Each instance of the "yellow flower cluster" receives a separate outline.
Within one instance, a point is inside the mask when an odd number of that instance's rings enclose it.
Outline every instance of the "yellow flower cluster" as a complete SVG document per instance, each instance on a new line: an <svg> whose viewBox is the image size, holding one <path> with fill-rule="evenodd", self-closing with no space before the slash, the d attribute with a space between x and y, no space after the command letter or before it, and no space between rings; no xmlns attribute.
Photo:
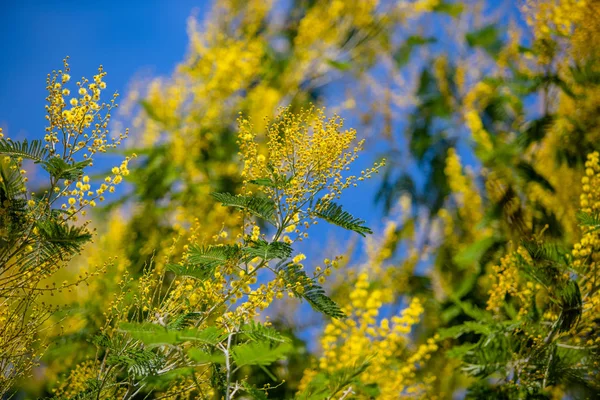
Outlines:
<svg viewBox="0 0 600 400"><path fill-rule="evenodd" d="M599 152L594 152L588 156L585 166L585 175L581 178L582 188L582 192L580 196L580 204L582 212L594 215L600 212L600 173ZM579 243L575 244L572 252L574 259L573 265L577 268L585 268L587 263L592 270L596 264L600 259L600 256L597 251L600 247L600 236L597 230L589 228L583 228L583 236Z"/></svg>
<svg viewBox="0 0 600 400"><path fill-rule="evenodd" d="M473 232L475 227L483 218L483 206L481 197L475 185L473 177L468 177L463 174L460 159L454 148L449 148L444 171L448 179L449 186L457 202L459 215L465 223L468 231Z"/></svg>
<svg viewBox="0 0 600 400"><path fill-rule="evenodd" d="M46 99L48 103L46 107L48 125L44 139L51 154L59 155L66 160L73 162L77 153L84 152L83 159L91 159L95 153L104 152L119 145L123 139L127 137L127 132L120 134L118 138L109 138L108 126L111 116L111 109L118 107L115 102L118 95L115 93L109 103L100 103L101 92L106 88L106 84L103 80L106 74L101 65L91 84L85 77L76 83L77 89L75 94L71 97L71 91L68 86L71 79L69 74L70 68L66 58L63 70L55 71L47 76L47 87L48 95ZM62 145L62 151L57 147L58 143Z"/></svg>
<svg viewBox="0 0 600 400"><path fill-rule="evenodd" d="M97 372L98 366L96 361L84 361L71 371L68 377L57 387L52 390L55 396L59 398L76 398L83 392L89 389L88 386L90 380L98 379ZM117 393L111 390L110 393L116 396L121 396L126 393L126 388L117 389ZM109 396L109 388L107 387L105 391L98 393L98 396Z"/></svg>
<svg viewBox="0 0 600 400"><path fill-rule="evenodd" d="M421 301L415 297L399 315L388 318L379 319L381 308L393 301L393 293L391 288L378 289L372 286L366 273L360 273L353 289L349 296L349 304L343 308L349 318L333 320L325 327L321 341L322 353L316 369L306 371L301 384L301 390L307 387L318 371L334 372L346 368L352 368L366 360L375 360L359 378L363 385L375 384L379 389L381 398L398 398L398 394L414 395L416 391L424 390L415 375L421 364L430 358L431 353L437 351L438 347L434 339L430 339L415 350L409 349L407 336L411 331L412 327L418 324L424 311ZM364 394L357 392L358 398L367 398Z"/></svg>
<svg viewBox="0 0 600 400"><path fill-rule="evenodd" d="M537 37L549 39L553 32L559 35L566 37L571 35L576 24L584 18L586 8L588 8L591 2L587 0L538 0L527 2L524 7L524 12L528 14L527 23L532 26Z"/></svg>
<svg viewBox="0 0 600 400"><path fill-rule="evenodd" d="M351 28L367 27L374 22L376 8L378 4L378 0L366 0L358 2L349 2L341 0L334 0L329 2L317 3L314 7L310 8L307 14L300 22L294 44L297 49L297 56L302 60L307 61L317 59L328 50L332 50L340 42L344 39Z"/></svg>
<svg viewBox="0 0 600 400"><path fill-rule="evenodd" d="M240 118L239 144L244 166L242 173L245 193L251 193L248 187L251 182L266 179L275 184L259 188L277 204L281 204L278 214L278 224L281 229L298 233L299 238L306 237L306 233L300 234L301 226L306 230L309 226L310 208L300 215L301 210L316 196L320 196L322 206L341 195L342 191L375 174L384 163L376 163L373 168L368 168L361 172L361 176L342 176L356 159L363 146L363 140L355 144L356 130L348 130L342 131L343 123L337 116L327 119L322 110L311 108L293 114L289 108L281 109L278 117L267 129L267 150L264 155L259 149L256 133L250 121Z"/></svg>
<svg viewBox="0 0 600 400"><path fill-rule="evenodd" d="M476 145L484 151L488 152L493 150L493 144L490 137L489 133L485 129L479 115L476 111L472 110L466 112L464 116L466 125L471 132L474 141Z"/></svg>
<svg viewBox="0 0 600 400"><path fill-rule="evenodd" d="M519 256L531 262L530 256L523 247L519 247L516 251L509 253L502 258L499 265L493 267L490 279L493 283L489 293L489 297L487 303L487 310L493 311L498 316L501 312L502 308L506 303L506 296L508 295L518 299L520 307L519 312L520 316L527 314L531 300L531 296L542 288L541 285L527 281L522 277L518 266Z"/></svg>
<svg viewBox="0 0 600 400"><path fill-rule="evenodd" d="M120 184L125 176L129 175L128 163L135 154L131 157L126 157L119 167L113 167L111 171L113 175L105 178L103 183L99 185L98 189L92 191L89 176L85 175L76 181L64 180L64 187L62 190L56 185L53 190L61 196L68 197L67 203L60 206L64 209L68 209L71 214L80 213L85 217L86 211L82 209L86 206L94 207L97 205L96 200L101 202L105 200L104 193L107 191L114 194L116 185Z"/></svg>
<svg viewBox="0 0 600 400"><path fill-rule="evenodd" d="M598 278L598 265L600 265L600 231L590 226L584 226L582 229L582 237L579 242L575 244L572 251L573 261L573 265L578 272L582 295L585 300L584 313L584 329L594 325L594 320L600 311L600 291L598 291L596 282ZM580 201L581 211L592 216L596 216L600 215L600 152L594 152L588 155L585 165L584 175L581 179L582 187L582 192L580 196Z"/></svg>

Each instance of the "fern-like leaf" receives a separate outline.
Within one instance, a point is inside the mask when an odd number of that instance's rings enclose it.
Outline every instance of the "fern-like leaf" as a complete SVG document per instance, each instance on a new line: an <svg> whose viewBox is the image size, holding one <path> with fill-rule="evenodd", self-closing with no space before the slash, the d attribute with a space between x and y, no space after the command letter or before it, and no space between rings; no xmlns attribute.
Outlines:
<svg viewBox="0 0 600 400"><path fill-rule="evenodd" d="M348 230L351 230L358 233L363 236L366 236L365 233L372 234L372 230L364 225L365 221L354 217L350 214L342 209L342 207L332 202L318 202L312 214L328 222Z"/></svg>
<svg viewBox="0 0 600 400"><path fill-rule="evenodd" d="M216 364L225 364L225 357L223 353L209 353L198 348L190 348L187 352L188 357L192 360L200 364L205 364L209 363Z"/></svg>
<svg viewBox="0 0 600 400"><path fill-rule="evenodd" d="M43 221L37 224L40 235L44 242L56 248L71 254L77 253L82 247L86 243L91 240L92 236L85 227L79 227L70 225L51 219L52 220Z"/></svg>
<svg viewBox="0 0 600 400"><path fill-rule="evenodd" d="M71 164L67 163L66 161L59 157L53 157L48 160L43 162L42 161L42 166L49 174L58 179L63 179L74 180L81 176L85 167L89 166L92 160L85 160L80 162L76 162Z"/></svg>
<svg viewBox="0 0 600 400"><path fill-rule="evenodd" d="M107 363L110 365L121 366L125 367L128 373L138 377L145 377L156 373L160 369L163 364L164 360L162 356L146 349L129 349L122 353L110 355L107 359Z"/></svg>
<svg viewBox="0 0 600 400"><path fill-rule="evenodd" d="M559 298L561 310L559 321L559 332L566 332L576 325L582 314L583 303L579 286L575 281L569 280L564 287L559 290Z"/></svg>
<svg viewBox="0 0 600 400"><path fill-rule="evenodd" d="M43 162L48 156L48 152L42 140L33 140L29 143L27 140L19 141L15 141L4 139L0 139L0 154L15 157L20 157L30 159L39 162Z"/></svg>
<svg viewBox="0 0 600 400"><path fill-rule="evenodd" d="M265 197L247 196L240 195L236 196L229 193L213 193L210 195L225 206L229 206L242 209L274 225L275 203L270 199Z"/></svg>
<svg viewBox="0 0 600 400"><path fill-rule="evenodd" d="M582 226L590 227L590 231L594 231L600 229L600 213L586 213L581 211L576 215L579 221Z"/></svg>
<svg viewBox="0 0 600 400"><path fill-rule="evenodd" d="M252 321L250 323L243 326L242 332L251 339L256 342L267 341L273 343L286 343L290 342L290 339L284 336L278 331L270 327L268 327L260 323Z"/></svg>
<svg viewBox="0 0 600 400"><path fill-rule="evenodd" d="M267 261L273 259L286 259L290 257L293 250L291 246L284 242L274 242L270 243L263 240L258 240L251 243L251 246L243 248L242 251L251 258L259 257Z"/></svg>
<svg viewBox="0 0 600 400"><path fill-rule="evenodd" d="M237 258L240 251L239 247L232 245L226 246L210 246L206 247L194 246L190 249L190 254L187 260L187 265L175 264L168 264L166 268L179 276L186 276L204 280L212 276L217 267L225 264L229 261Z"/></svg>
<svg viewBox="0 0 600 400"><path fill-rule="evenodd" d="M244 390L252 399L257 400L268 400L267 394L265 389L259 389L245 381L242 381L242 386Z"/></svg>
<svg viewBox="0 0 600 400"><path fill-rule="evenodd" d="M166 344L171 345L186 342L197 342L210 345L215 345L223 339L223 332L216 327L212 326L202 330L195 330L191 329L183 330L169 330L165 327L157 324L149 323L129 323L123 322L119 327L120 331L128 333L133 338L142 342L146 345L152 347L160 346Z"/></svg>
<svg viewBox="0 0 600 400"><path fill-rule="evenodd" d="M238 369L239 368L248 365L266 366L285 357L285 355L292 350L292 346L287 343L282 343L272 348L268 342L250 342L235 346L232 350L232 355Z"/></svg>
<svg viewBox="0 0 600 400"><path fill-rule="evenodd" d="M317 284L295 265L293 264L287 266L284 276L286 283L291 284L292 288L295 288L298 281L302 286L302 292L294 290L294 294L298 297L304 298L317 311L327 315L333 318L345 318L346 316L339 306L330 298L326 294L323 288Z"/></svg>

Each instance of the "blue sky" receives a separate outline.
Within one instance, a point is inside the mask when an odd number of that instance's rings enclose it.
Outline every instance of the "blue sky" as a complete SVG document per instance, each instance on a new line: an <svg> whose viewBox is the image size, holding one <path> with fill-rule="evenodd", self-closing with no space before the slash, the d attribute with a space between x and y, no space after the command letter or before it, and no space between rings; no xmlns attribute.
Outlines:
<svg viewBox="0 0 600 400"><path fill-rule="evenodd" d="M6 0L0 2L0 51L3 57L0 67L0 127L13 139L42 138L45 125L45 81L47 74L53 70L62 68L62 58L70 55L71 74L75 79L83 76L90 77L96 72L98 65L102 64L107 74L108 92L118 91L124 98L128 86L138 74L169 75L177 63L183 58L188 46L187 27L187 18L194 13L202 19L211 5L211 0L179 0L175 1L155 0L102 1L48 0ZM368 190L353 190L344 201L352 212L357 211L364 218L376 220L370 210L376 183L370 181ZM316 236L323 238L331 231L323 226ZM348 236L334 228L336 233ZM364 207L365 201L369 207Z"/></svg>
<svg viewBox="0 0 600 400"><path fill-rule="evenodd" d="M63 57L70 55L71 75L75 78L93 75L99 64L103 64L106 72L109 92L117 91L123 95L127 93L127 86L137 74L168 75L185 54L188 42L186 30L188 17L195 12L201 19L213 2L207 0L128 0L124 1L46 0L2 0L0 4L0 51L3 59L0 65L0 125L12 139L41 138L44 129L45 79L48 72L61 68ZM357 216L366 219L374 229L380 223L380 213L373 204L373 198L380 182L375 179L360 188L351 190L344 196L343 202L347 209ZM313 246L322 248L328 234L334 233L337 240L350 236L339 229L322 226L315 231ZM366 168L375 154L360 158L358 169ZM352 126L353 122L351 117L345 126ZM328 93L331 99L337 93ZM370 148L371 152L383 150ZM489 4L511 4L490 2Z"/></svg>
<svg viewBox="0 0 600 400"><path fill-rule="evenodd" d="M2 0L0 4L0 51L2 57L0 64L0 125L13 139L38 137L44 128L45 82L47 73L62 67L62 59L69 54L73 77L90 76L96 72L98 65L102 64L108 73L107 78L110 90L125 94L127 86L136 73L148 71L155 75L168 74L185 53L187 46L186 21L194 9L198 10L200 17L210 5L210 1L186 0L169 1L153 0L100 1L50 0Z"/></svg>

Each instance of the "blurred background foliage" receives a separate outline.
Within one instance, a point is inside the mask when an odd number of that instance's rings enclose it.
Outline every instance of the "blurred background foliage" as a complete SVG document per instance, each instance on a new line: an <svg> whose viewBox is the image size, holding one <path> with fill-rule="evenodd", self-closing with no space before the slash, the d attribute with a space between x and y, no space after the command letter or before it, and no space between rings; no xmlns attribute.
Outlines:
<svg viewBox="0 0 600 400"><path fill-rule="evenodd" d="M61 316L65 330L50 347L38 372L21 384L23 396L48 396L57 382L97 351L89 340L104 323L104 313L127 276L138 276L151 261L160 269L169 257L181 255L192 225L200 225L199 242L236 228L236 215L208 195L213 192L240 192L236 120L240 113L252 120L259 139L281 105L290 105L292 111L315 104L337 112L367 140L367 162L385 157L389 162L378 179L375 197L359 207L373 210L370 219L378 232L358 244L338 243L345 265L326 287L338 303L361 315L373 307L377 326L403 308L416 312L412 333L394 343L389 334L363 333L361 337L342 323L328 321L284 299L265 312L276 327L294 338L294 353L274 371L284 383L269 392L269 398L291 398L300 389L307 393L312 378L322 388L332 384L337 369L363 358L378 357L370 368L350 380L358 398L422 397L427 398L593 398L600 392L598 338L600 299L597 282L599 189L597 184L600 125L600 70L596 61L600 47L600 3L593 0L545 0L521 2L416 0L402 1L225 0L216 2L203 20L188 19L189 49L171 75L134 83L126 98L120 123L131 128L127 152L139 155L126 179L130 190L95 215L98 236L57 280L112 258L110 269L89 286L52 301L72 304L72 312ZM420 358L408 360L384 349L392 346L416 349ZM259 368L250 372L250 382L258 387L273 381ZM324 249L307 249L309 261L324 257ZM338 358L344 351L353 355L351 361ZM378 346L360 342L367 337Z"/></svg>

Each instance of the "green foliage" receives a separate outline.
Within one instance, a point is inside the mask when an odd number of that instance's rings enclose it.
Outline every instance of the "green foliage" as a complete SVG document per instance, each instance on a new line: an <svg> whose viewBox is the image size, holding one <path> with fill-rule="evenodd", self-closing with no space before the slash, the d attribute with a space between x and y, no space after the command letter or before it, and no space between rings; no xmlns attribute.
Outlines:
<svg viewBox="0 0 600 400"><path fill-rule="evenodd" d="M579 211L577 217L581 225L590 228L590 232L600 229L600 214L596 213L591 214Z"/></svg>
<svg viewBox="0 0 600 400"><path fill-rule="evenodd" d="M496 26L492 24L493 25L488 25L476 31L470 32L466 34L466 40L469 46L476 47L481 47L492 56L496 56L499 52L502 47L503 43L499 38L499 34L498 30Z"/></svg>
<svg viewBox="0 0 600 400"><path fill-rule="evenodd" d="M151 375L156 374L164 364L164 357L160 354L144 349L128 349L120 353L109 355L107 359L107 364L119 367L123 367L126 369L127 373L137 377L145 377Z"/></svg>
<svg viewBox="0 0 600 400"><path fill-rule="evenodd" d="M377 389L372 387L367 387L360 384L357 378L371 365L371 361L365 360L356 364L353 368L345 368L339 369L332 373L322 372L312 379L307 388L296 396L297 400L314 400L326 398L333 399L335 395L339 395L343 390L349 386L358 387L364 391L371 394L373 397L377 396Z"/></svg>
<svg viewBox="0 0 600 400"><path fill-rule="evenodd" d="M251 322L243 326L240 332L252 340L256 342L266 341L272 343L289 343L290 341L289 337L284 336L277 330L255 321L251 321Z"/></svg>
<svg viewBox="0 0 600 400"><path fill-rule="evenodd" d="M306 299L308 302L315 310L320 312L333 318L345 318L346 316L339 306L330 298L326 294L323 288L317 284L312 279L307 276L305 272L299 269L297 265L291 264L285 268L284 278L291 286L295 296ZM301 284L302 290L298 291L296 288L297 281Z"/></svg>
<svg viewBox="0 0 600 400"><path fill-rule="evenodd" d="M27 139L20 141L14 141L2 138L0 141L0 155L5 155L16 158L20 157L32 160L40 163L45 161L49 154L42 140L33 140L29 142Z"/></svg>
<svg viewBox="0 0 600 400"><path fill-rule="evenodd" d="M150 323L130 323L124 322L120 324L120 330L128 334L133 338L142 342L146 345L152 347L167 345L172 345L185 342L195 342L203 344L214 345L218 344L223 340L224 336L223 332L214 326L199 330L185 329L187 330L171 330L158 324Z"/></svg>
<svg viewBox="0 0 600 400"><path fill-rule="evenodd" d="M433 9L434 11L447 14L453 17L457 17L463 12L464 8L463 4L459 2L454 2L440 1Z"/></svg>
<svg viewBox="0 0 600 400"><path fill-rule="evenodd" d="M213 275L216 268L234 260L240 253L240 248L234 244L229 246L206 246L208 247L192 246L190 252L186 265L176 264L168 264L167 269L179 276L184 276L191 277L202 280L208 279Z"/></svg>
<svg viewBox="0 0 600 400"><path fill-rule="evenodd" d="M60 157L52 157L47 160L41 163L43 168L50 173L50 175L58 179L74 180L81 176L85 167L89 166L91 164L91 160L86 160L78 162L68 163Z"/></svg>
<svg viewBox="0 0 600 400"><path fill-rule="evenodd" d="M364 225L365 221L354 217L350 214L342 209L342 207L332 202L318 202L312 214L328 222L348 230L351 230L358 233L364 237L365 233L372 234L372 230Z"/></svg>
<svg viewBox="0 0 600 400"><path fill-rule="evenodd" d="M278 360L284 358L286 354L292 351L292 346L288 343L282 343L273 346L267 342L249 342L233 347L232 351L232 355L237 367L250 366L254 365L259 366L267 366Z"/></svg>
<svg viewBox="0 0 600 400"><path fill-rule="evenodd" d="M251 242L249 247L242 248L243 253L247 255L251 259L257 257L259 257L266 261L274 259L279 259L283 260L289 258L291 255L293 250L291 246L284 242L272 242L270 243L260 239L257 241Z"/></svg>
<svg viewBox="0 0 600 400"><path fill-rule="evenodd" d="M412 52L415 48L421 46L432 43L436 43L437 39L433 37L425 37L414 35L408 37L404 42L402 46L394 53L394 59L399 67L403 66L407 64L410 60Z"/></svg>
<svg viewBox="0 0 600 400"><path fill-rule="evenodd" d="M39 230L41 240L36 245L41 248L45 243L45 247L55 250L57 254L65 253L72 255L79 252L84 244L91 240L92 236L84 227L73 226L65 223L54 220L39 221L36 226Z"/></svg>
<svg viewBox="0 0 600 400"><path fill-rule="evenodd" d="M227 193L212 193L211 195L225 206L229 206L241 209L270 223L274 224L275 205L273 201L265 197L249 196L237 195L237 196Z"/></svg>

